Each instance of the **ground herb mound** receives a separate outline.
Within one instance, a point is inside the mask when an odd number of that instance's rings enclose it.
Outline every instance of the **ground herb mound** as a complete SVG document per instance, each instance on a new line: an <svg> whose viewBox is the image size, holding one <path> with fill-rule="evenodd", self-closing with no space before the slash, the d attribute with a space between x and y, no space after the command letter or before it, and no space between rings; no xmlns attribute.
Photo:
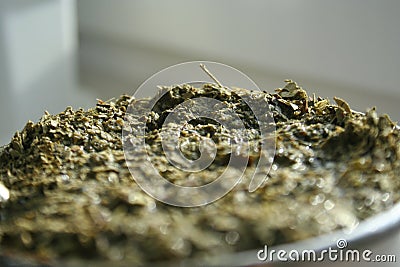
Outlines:
<svg viewBox="0 0 400 267"><path fill-rule="evenodd" d="M193 185L209 182L224 170L231 133L213 120L201 119L191 122L181 134L183 154L195 160L199 153L197 144L198 136L209 136L219 147L215 162L202 173L204 180L195 180L170 165L162 153L159 135L163 120L174 106L190 98L211 97L231 106L243 121L254 146L243 181L223 198L206 206L195 208L179 208L157 202L140 189L127 168L121 139L127 105L139 101L126 96L105 102L101 101L93 108L86 111L68 108L58 115L45 114L38 123L28 122L23 130L16 133L9 144L0 150L0 250L2 254L22 253L46 260L70 258L120 260L135 263L169 260L262 248L266 243L270 246L305 239L343 228L354 228L363 220L393 206L400 199L400 132L387 115L379 116L373 108L365 113L354 112L344 100L335 97L334 104L327 99L307 95L306 91L290 80L286 86L272 93L223 88L209 83L198 89L188 85L165 87L161 90L165 96L147 118L146 144L151 148L151 157L165 177L176 184ZM270 105L275 121L276 133L265 138L276 138L276 151L273 164L263 185L253 193L249 193L247 173L253 172L257 161L257 145L261 142L257 124L248 107L240 98L247 94L263 105Z"/></svg>

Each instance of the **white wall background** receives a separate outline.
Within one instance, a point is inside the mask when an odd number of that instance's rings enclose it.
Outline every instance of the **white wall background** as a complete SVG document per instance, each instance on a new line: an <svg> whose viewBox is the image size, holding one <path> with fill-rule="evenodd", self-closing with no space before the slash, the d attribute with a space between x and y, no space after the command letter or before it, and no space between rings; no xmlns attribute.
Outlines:
<svg viewBox="0 0 400 267"><path fill-rule="evenodd" d="M400 0L342 0L332 1L310 0L288 0L210 1L129 1L85 0L78 2L79 29L81 42L80 57L83 82L96 88L98 93L109 97L122 92L131 92L143 81L161 68L187 60L213 60L232 65L249 75L261 87L271 90L282 85L284 79L291 78L315 92L327 97L340 96L348 99L355 109L363 110L376 105L379 111L389 113L393 119L400 120L398 104L400 97L398 82L400 66L400 15Z"/></svg>
<svg viewBox="0 0 400 267"><path fill-rule="evenodd" d="M81 35L94 34L127 43L138 44L195 56L202 55L239 62L263 69L279 72L290 72L318 77L325 80L350 84L360 87L367 85L368 89L377 88L392 92L397 92L396 82L400 67L400 20L398 14L400 7L400 1L353 0L325 1L318 0L266 1L226 1L128 1L87 0L78 2Z"/></svg>

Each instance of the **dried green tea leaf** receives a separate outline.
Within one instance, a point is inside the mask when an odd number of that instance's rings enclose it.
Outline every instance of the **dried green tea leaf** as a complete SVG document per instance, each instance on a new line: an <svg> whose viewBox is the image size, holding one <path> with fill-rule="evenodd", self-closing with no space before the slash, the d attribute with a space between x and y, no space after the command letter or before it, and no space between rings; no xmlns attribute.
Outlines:
<svg viewBox="0 0 400 267"><path fill-rule="evenodd" d="M307 92L289 79L286 85L275 93L255 92L237 88L232 90L210 84L198 88L188 85L159 87L163 96L146 118L130 118L133 125L143 119L147 120L146 146L153 163L164 177L175 184L186 186L197 186L209 183L225 171L231 153L241 153L243 148L232 142L236 129L226 129L213 120L201 118L191 121L182 130L179 139L182 152L188 159L197 159L200 153L199 140L203 137L211 138L217 146L217 153L213 163L195 177L172 166L165 157L161 143L160 129L173 132L181 129L176 124L163 125L163 121L177 105L192 98L205 97L217 99L236 112L245 126L244 134L249 138L250 159L242 181L225 197L207 206L189 209L169 206L152 199L136 184L127 167L122 146L122 130L133 135L135 128L123 124L128 104L132 102L138 109L153 99L132 99L126 95L107 101L98 100L96 107L88 110L67 108L64 112L54 115L47 113L36 123L29 121L22 131L16 133L9 144L0 150L0 251L13 255L17 252L30 254L41 259L85 259L117 261L121 260L136 265L146 262L170 260L240 251L296 241L331 232L338 229L355 227L360 221L390 208L400 200L400 132L387 115L379 116L373 108L366 113L353 112L344 100L335 97L336 105L331 105L327 99L314 97L309 99ZM247 191L248 183L257 165L260 143L276 139L276 154L266 182L252 194ZM254 107L269 105L275 120L276 134L260 137L255 116L240 96L254 97ZM148 156L144 154L131 163L140 166ZM237 175L238 170L231 169L232 175ZM144 176L148 170L142 169Z"/></svg>
<svg viewBox="0 0 400 267"><path fill-rule="evenodd" d="M334 99L338 106L344 109L347 113L351 114L351 110L349 104L344 100L340 98L336 97L334 97Z"/></svg>

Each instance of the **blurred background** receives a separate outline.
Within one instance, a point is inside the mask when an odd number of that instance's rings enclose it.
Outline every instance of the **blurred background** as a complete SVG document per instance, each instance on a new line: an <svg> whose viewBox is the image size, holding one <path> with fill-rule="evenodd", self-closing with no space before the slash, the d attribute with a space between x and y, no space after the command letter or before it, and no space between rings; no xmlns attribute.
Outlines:
<svg viewBox="0 0 400 267"><path fill-rule="evenodd" d="M14 132L23 128L27 120L38 121L45 109L54 114L62 111L68 106L87 108L94 105L97 98L105 100L123 93L132 94L137 87L151 75L168 66L186 61L207 60L228 64L247 74L264 90L271 91L284 85L284 80L288 78L295 80L310 92L331 98L337 96L348 100L353 109L364 111L369 107L377 106L380 113L388 113L395 121L400 119L398 104L400 100L398 81L400 66L400 15L400 2L395 0L343 0L331 1L309 0L283 1L279 0L217 1L206 0L201 1L63 0L1 0L0 5L0 145L8 143Z"/></svg>

